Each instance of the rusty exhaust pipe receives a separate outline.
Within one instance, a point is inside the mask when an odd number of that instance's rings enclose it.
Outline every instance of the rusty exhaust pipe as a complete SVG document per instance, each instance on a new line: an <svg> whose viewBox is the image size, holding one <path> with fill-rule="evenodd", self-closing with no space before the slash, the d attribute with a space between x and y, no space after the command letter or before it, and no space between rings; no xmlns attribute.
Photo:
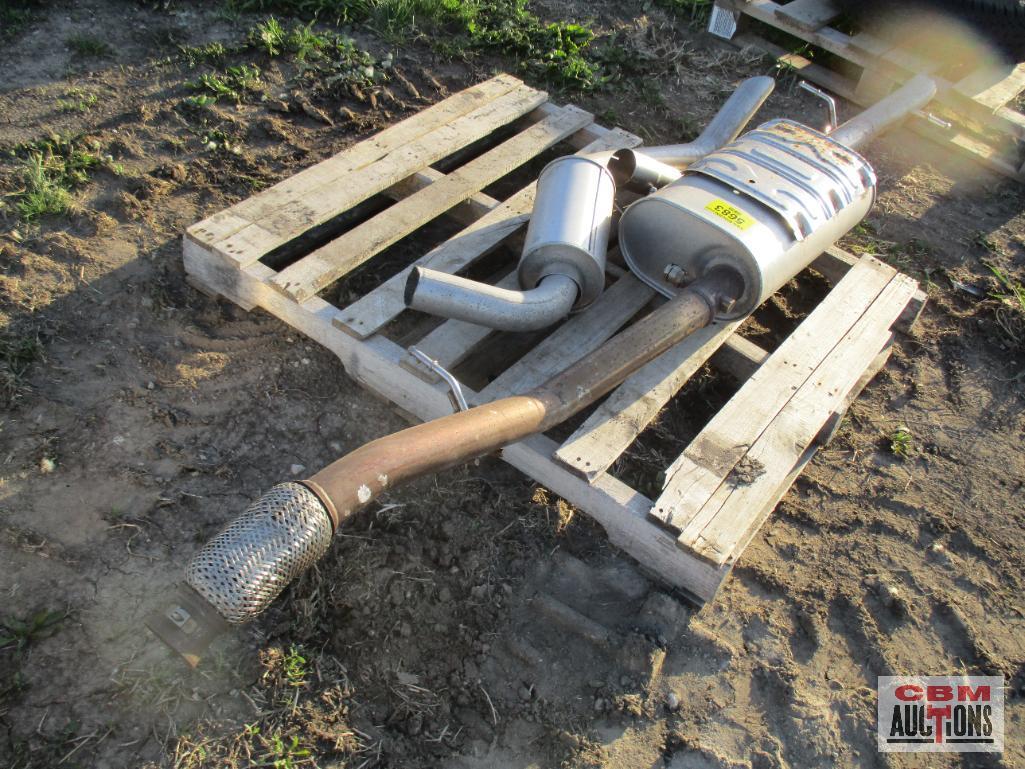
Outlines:
<svg viewBox="0 0 1025 769"><path fill-rule="evenodd" d="M296 577L324 555L337 528L382 493L421 476L453 467L555 426L611 391L632 373L714 319L719 308L736 300L743 288L740 275L724 267L699 280L548 382L525 394L505 398L412 427L373 441L332 463L305 481L276 485L203 548L187 567L186 582L145 623L157 636L195 667L207 646L231 625L245 623L260 614Z"/></svg>

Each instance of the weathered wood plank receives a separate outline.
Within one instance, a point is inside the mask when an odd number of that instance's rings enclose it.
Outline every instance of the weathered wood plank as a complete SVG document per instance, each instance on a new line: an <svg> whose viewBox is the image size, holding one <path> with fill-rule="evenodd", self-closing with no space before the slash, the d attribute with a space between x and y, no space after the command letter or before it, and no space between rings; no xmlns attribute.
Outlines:
<svg viewBox="0 0 1025 769"><path fill-rule="evenodd" d="M651 300L655 291L630 275L626 275L611 286L587 309L571 318L482 390L480 396L489 401L511 394L525 392L565 369L598 347L615 333Z"/></svg>
<svg viewBox="0 0 1025 769"><path fill-rule="evenodd" d="M573 107L566 107L561 111L530 127L443 177L431 185L406 198L296 262L278 274L272 282L296 301L302 302L342 276L484 187L509 173L593 120L593 115Z"/></svg>
<svg viewBox="0 0 1025 769"><path fill-rule="evenodd" d="M865 388L885 366L892 352L892 347L895 336L892 332L881 350L863 372L854 386L848 393L841 404L822 426L814 441L818 446L826 447L835 437L849 408L860 395Z"/></svg>
<svg viewBox="0 0 1025 769"><path fill-rule="evenodd" d="M667 526L682 529L691 524L705 503L759 436L791 399L794 393L814 372L825 356L834 348L872 304L896 273L893 269L868 256L859 262L752 376L666 471L667 482L651 514Z"/></svg>
<svg viewBox="0 0 1025 769"><path fill-rule="evenodd" d="M502 74L459 92L381 131L375 135L348 147L329 158L293 175L271 187L201 221L187 230L196 241L209 246L215 244L299 198L315 193L321 185L332 183L380 159L391 152L509 92L523 83L510 75Z"/></svg>
<svg viewBox="0 0 1025 769"><path fill-rule="evenodd" d="M342 328L358 338L364 338L378 331L404 309L404 287L413 266L422 266L445 272L454 273L466 268L476 260L484 256L518 230L528 221L536 189L536 182L532 182L466 228L419 259L346 308ZM599 138L582 148L578 154L636 146L641 142L639 138L623 131L607 131Z"/></svg>
<svg viewBox="0 0 1025 769"><path fill-rule="evenodd" d="M699 330L636 372L617 388L561 446L555 455L556 459L591 482L604 473L649 424L670 399L733 333L740 322L715 324Z"/></svg>
<svg viewBox="0 0 1025 769"><path fill-rule="evenodd" d="M384 157L344 177L344 183L333 183L322 186L273 210L253 223L213 246L219 253L243 266L253 263L269 252L398 182L402 179L461 148L486 136L496 129L525 114L547 99L547 94L525 86L518 86L509 92L474 110L389 153Z"/></svg>
<svg viewBox="0 0 1025 769"><path fill-rule="evenodd" d="M813 375L802 384L772 422L752 443L746 455L763 473L749 484L723 482L679 537L679 544L718 565L724 565L751 527L759 523L757 514L775 494L800 458L813 443L823 424L841 406L863 373L889 341L891 334L890 328L916 290L917 284L906 276L897 273L844 337L817 366Z"/></svg>
<svg viewBox="0 0 1025 769"><path fill-rule="evenodd" d="M799 29L810 32L814 32L835 19L840 15L840 9L828 0L793 0L785 5L775 9L775 14L779 17L785 19Z"/></svg>
<svg viewBox="0 0 1025 769"><path fill-rule="evenodd" d="M994 110L1004 106L1017 97L1025 88L1025 63L1018 63L979 69L958 82L955 87L961 93Z"/></svg>

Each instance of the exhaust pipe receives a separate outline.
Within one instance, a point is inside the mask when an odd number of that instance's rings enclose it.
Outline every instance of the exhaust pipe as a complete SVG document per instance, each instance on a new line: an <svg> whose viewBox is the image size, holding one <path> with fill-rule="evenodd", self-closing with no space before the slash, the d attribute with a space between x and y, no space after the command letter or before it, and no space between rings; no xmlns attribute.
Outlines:
<svg viewBox="0 0 1025 769"><path fill-rule="evenodd" d="M592 303L603 291L605 260L617 186L643 193L654 191L680 178L679 169L736 138L775 87L773 79L765 76L745 80L694 143L651 148L645 153L630 150L560 158L547 165L539 177L534 205L518 270L522 291L508 291L425 268L414 268L406 284L405 301L409 308L442 317L455 318L499 330L524 331L546 328ZM570 279L576 287L574 295L567 280L553 281L556 276Z"/></svg>
<svg viewBox="0 0 1025 769"><path fill-rule="evenodd" d="M406 285L405 298L407 306L433 315L462 320L495 329L518 332L546 328L568 315L577 301L579 290L576 281L566 275L552 274L542 279L534 289L521 291L499 288L450 274L414 266Z"/></svg>
<svg viewBox="0 0 1025 769"><path fill-rule="evenodd" d="M305 481L276 485L212 540L189 562L185 584L145 621L149 629L194 667L208 644L228 627L249 621L262 612L288 584L324 555L338 526L381 494L411 479L453 467L555 426L602 397L642 366L714 319L717 307L733 301L742 288L738 274L724 268L691 285L676 297L617 335L559 375L526 394L509 397L427 422L371 442L339 459Z"/></svg>
<svg viewBox="0 0 1025 769"><path fill-rule="evenodd" d="M652 159L681 170L734 140L751 120L774 89L775 81L769 76L759 76L744 80L696 140L685 144L666 145L647 148L644 152Z"/></svg>
<svg viewBox="0 0 1025 769"><path fill-rule="evenodd" d="M937 91L937 86L934 80L926 75L917 75L904 85L858 115L838 127L829 135L833 140L855 149L893 125L900 122L910 114L923 108L933 99Z"/></svg>

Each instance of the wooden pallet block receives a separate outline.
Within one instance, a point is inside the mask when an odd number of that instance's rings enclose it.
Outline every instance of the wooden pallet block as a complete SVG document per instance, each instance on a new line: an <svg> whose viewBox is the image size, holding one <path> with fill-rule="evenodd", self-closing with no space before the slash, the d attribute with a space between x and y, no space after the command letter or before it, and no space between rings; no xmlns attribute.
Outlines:
<svg viewBox="0 0 1025 769"><path fill-rule="evenodd" d="M701 600L711 599L759 525L817 449L834 431L847 405L885 361L894 328L912 323L924 300L911 281L871 258L860 259L831 248L812 267L837 284L825 301L846 309L836 327L817 319L810 331L829 325L834 346L828 350L810 342L803 323L784 346L803 361L803 379L786 372L796 389L784 400L779 350L771 354L735 333L744 324L720 322L696 334L639 370L599 405L576 432L560 445L543 434L502 449L501 457L596 519L615 543L661 579ZM504 74L449 98L188 229L183 244L185 268L191 284L250 309L259 306L333 351L353 378L416 421L434 419L454 410L448 387L388 335L393 322L406 312L401 292L411 264L344 308L321 297L324 288L431 220L444 215L466 226L413 262L454 273L464 270L521 236L532 206L536 181L501 201L481 191L490 183L563 141L583 153L640 145L637 136L596 125L590 115L574 107L552 105L545 95ZM695 511L676 505L671 515L658 515L676 491L683 464L708 459L696 449L710 445L724 419L736 421L727 407L668 472L666 490L655 502L616 478L609 470L689 378L708 361L747 382L765 380L779 394L760 420L763 430L750 436L750 456L759 457L767 471L747 488L735 493L704 478L709 498ZM602 344L646 307L665 300L617 265L612 251L607 274L609 287L592 306L559 325L519 360L506 362L502 371L479 391L463 387L468 402L476 405L539 384ZM495 331L449 319L432 327L417 326L414 345L449 369L486 351ZM397 202L278 269L269 266L299 237L379 193ZM444 174L429 165L500 129L507 138ZM508 262L497 272L498 285L516 286L515 265ZM681 515L705 522L696 537L687 538ZM728 480L729 468L720 462L714 471ZM894 284L871 297L867 287Z"/></svg>
<svg viewBox="0 0 1025 769"><path fill-rule="evenodd" d="M916 74L931 74L938 84L937 102L947 109L943 117L954 120L953 129L945 130L920 117L909 118L908 125L915 131L942 144L951 145L995 171L1021 182L1025 182L1025 168L1019 146L1025 139L1025 116L1007 105L1025 89L1025 64L978 69L954 83L937 75L940 63L922 58L866 32L849 35L829 26L841 13L829 0L797 0L784 4L771 0L716 0L717 7L749 18L799 38L860 68L861 76L855 79L785 49L748 29L732 39L735 44L760 50L776 59L781 65L795 70L803 77L862 107L871 105ZM979 127L993 135L982 137L975 127Z"/></svg>

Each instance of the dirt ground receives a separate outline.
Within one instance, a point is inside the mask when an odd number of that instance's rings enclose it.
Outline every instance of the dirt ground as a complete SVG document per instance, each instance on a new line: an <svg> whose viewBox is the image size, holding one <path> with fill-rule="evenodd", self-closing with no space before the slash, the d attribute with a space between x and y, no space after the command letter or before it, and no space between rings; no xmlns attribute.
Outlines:
<svg viewBox="0 0 1025 769"><path fill-rule="evenodd" d="M922 281L930 302L913 334L899 338L892 360L851 410L836 441L819 453L757 536L715 601L699 609L666 591L607 543L599 527L495 458L392 493L347 528L329 555L262 618L223 640L196 672L172 658L140 624L201 544L273 483L316 470L339 454L404 425L396 413L355 386L333 356L269 316L208 298L185 284L179 239L188 225L513 62L441 58L420 40L397 45L362 32L356 39L379 61L389 52L410 87L390 82L391 98L336 101L296 96L294 64L247 49L227 61L260 66L264 98L215 105L203 123L181 105L197 72L178 47L242 40L254 21L197 3L139 4L91 1L51 3L5 40L0 56L0 171L0 295L6 404L0 434L0 765L12 767L639 767L705 768L1025 766L1025 601L1023 597L1025 338L1021 313L988 294L1000 289L987 263L1019 282L1025 281L1025 190L902 130L868 148L880 176L880 200L869 220L843 243L853 251L874 253ZM653 142L692 136L743 76L774 72L764 59L714 45L685 22L639 2L589 5L597 29L618 31L651 71L592 94L560 95ZM1008 683L1004 756L883 756L875 746L875 687L878 674L1002 674ZM104 162L74 189L75 210L22 223L16 208L26 144L56 134L95 143ZM704 372L668 408L625 464L666 456L736 388L726 377ZM821 121L820 109L783 77L762 114ZM550 622L549 595L589 616L593 624L568 630ZM761 323L796 317L800 286L791 286L759 317ZM93 55L66 42L79 34L100 35L110 49ZM899 427L908 432L905 457L891 447Z"/></svg>

